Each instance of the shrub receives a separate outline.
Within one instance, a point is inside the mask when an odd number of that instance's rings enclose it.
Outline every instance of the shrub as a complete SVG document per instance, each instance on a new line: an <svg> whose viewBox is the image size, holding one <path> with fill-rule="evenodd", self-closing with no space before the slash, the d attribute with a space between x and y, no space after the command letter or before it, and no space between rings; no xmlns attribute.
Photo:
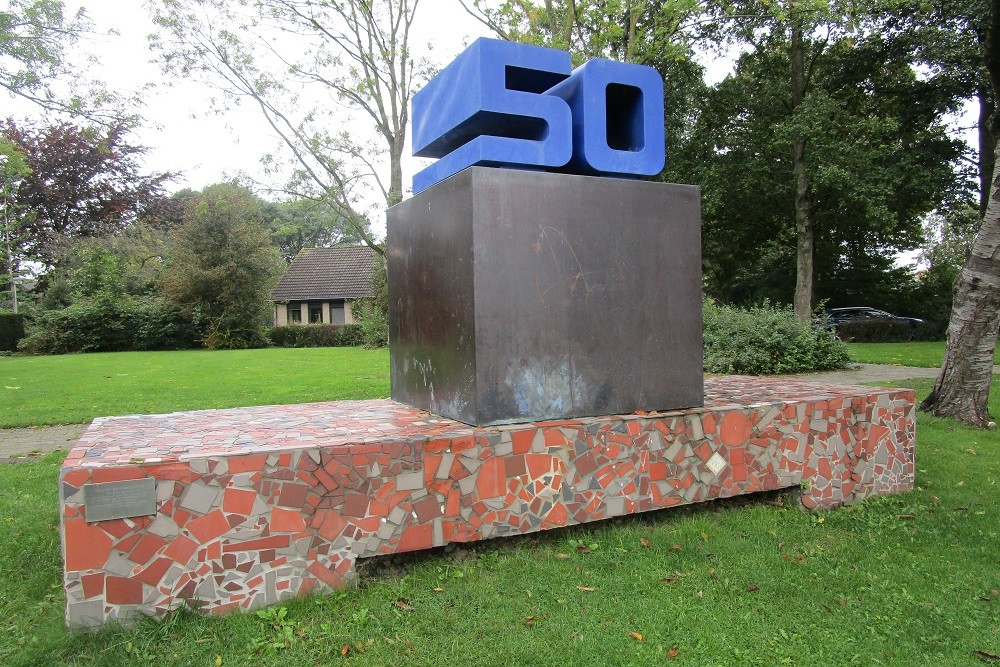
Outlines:
<svg viewBox="0 0 1000 667"><path fill-rule="evenodd" d="M311 324L307 325L290 325L273 327L267 330L266 335L271 344L278 347L339 347L360 345L362 341L361 327L356 324L335 325L331 324Z"/></svg>
<svg viewBox="0 0 1000 667"><path fill-rule="evenodd" d="M12 352L16 350L19 342L25 335L23 316L9 311L0 311L0 351Z"/></svg>
<svg viewBox="0 0 1000 667"><path fill-rule="evenodd" d="M130 297L108 298L98 297L79 301L64 309L44 312L30 325L28 333L19 346L22 351L33 354L60 354L78 352L94 352L182 349L196 347L197 333L190 322L174 312L158 299Z"/></svg>
<svg viewBox="0 0 1000 667"><path fill-rule="evenodd" d="M846 367L849 360L846 344L836 338L836 333L827 327L804 325L796 322L791 308L774 306L768 304L744 309L718 304L707 298L703 306L704 329L704 362L706 372L729 374L775 374L838 369Z"/></svg>

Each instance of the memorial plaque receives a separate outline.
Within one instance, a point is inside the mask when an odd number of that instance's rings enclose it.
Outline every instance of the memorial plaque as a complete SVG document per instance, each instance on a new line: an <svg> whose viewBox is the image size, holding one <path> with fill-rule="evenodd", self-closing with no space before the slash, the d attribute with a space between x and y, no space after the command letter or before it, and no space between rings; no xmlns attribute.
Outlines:
<svg viewBox="0 0 1000 667"><path fill-rule="evenodd" d="M155 479L151 477L141 479L115 482L83 484L83 488L87 522L91 522L151 515L156 514L156 502Z"/></svg>

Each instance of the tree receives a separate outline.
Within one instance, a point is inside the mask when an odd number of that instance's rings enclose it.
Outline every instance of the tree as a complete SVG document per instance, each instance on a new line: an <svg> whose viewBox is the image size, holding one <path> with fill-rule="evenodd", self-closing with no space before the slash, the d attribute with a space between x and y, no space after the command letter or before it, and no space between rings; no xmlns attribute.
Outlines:
<svg viewBox="0 0 1000 667"><path fill-rule="evenodd" d="M125 118L133 105L86 77L85 55L70 52L78 43L94 34L91 24L82 8L72 16L67 16L62 0L8 0L5 7L0 7L0 88L10 97L26 100L45 111L84 117L96 122L108 123Z"/></svg>
<svg viewBox="0 0 1000 667"><path fill-rule="evenodd" d="M160 29L152 44L162 52L166 72L198 77L222 91L222 104L247 101L257 108L291 155L297 170L287 188L293 195L323 202L368 245L383 253L369 231L370 219L362 197L376 191L386 207L401 200L403 191L401 162L412 92L428 72L410 54L410 30L420 0L276 0L268 2L261 0L162 0L154 4L154 20ZM370 122L379 140L358 142L346 128L353 113ZM388 158L388 180L379 161ZM335 118L330 109L341 109Z"/></svg>
<svg viewBox="0 0 1000 667"><path fill-rule="evenodd" d="M327 247L339 244L357 245L363 241L348 224L339 218L324 203L298 199L290 201L262 203L262 211L265 221L271 232L273 240L278 247L287 263L304 247Z"/></svg>
<svg viewBox="0 0 1000 667"><path fill-rule="evenodd" d="M262 218L258 199L250 192L232 182L207 187L188 203L183 224L171 239L167 251L167 263L161 286L163 295L183 315L191 319L201 328L204 344L211 348L243 348L263 345L262 329L270 315L269 294L280 272L281 260L271 242Z"/></svg>
<svg viewBox="0 0 1000 667"><path fill-rule="evenodd" d="M921 404L921 409L940 416L952 417L973 425L986 426L990 424L988 405L998 327L1000 323L1000 171L995 158L991 192L985 214L969 255L956 282L946 351L941 371L930 394ZM983 45L983 59L990 78L994 101L1000 91L1000 0L991 0L986 35ZM991 131L995 138L1000 127L1000 121L994 109Z"/></svg>
<svg viewBox="0 0 1000 667"><path fill-rule="evenodd" d="M927 212L962 195L951 166L961 156L962 144L949 138L941 118L947 107L928 102L924 84L915 76L907 53L890 53L879 38L839 39L824 46L824 57L812 65L810 96L795 109L787 79L790 48L784 35L776 34L739 59L736 72L715 87L694 129L695 143L708 142L714 151L690 172L703 186L703 240L706 282L710 293L728 302L791 301L795 284L797 219L794 212L800 183L795 173L793 143L800 138L816 157L807 162L805 176L810 185L810 219L814 250L815 295L836 305L883 303L910 278L892 267L898 251L915 248L921 238L921 220Z"/></svg>
<svg viewBox="0 0 1000 667"><path fill-rule="evenodd" d="M32 218L24 227L27 239L24 245L25 256L51 267L58 264L61 250L71 239L105 235L122 231L163 197L163 187L174 175L161 173L143 174L139 160L147 149L128 143L128 127L120 122L108 127L82 127L66 122L43 128L23 127L8 119L0 128L0 135L15 145L24 155L31 172L23 179L16 196L17 205L32 213Z"/></svg>
<svg viewBox="0 0 1000 667"><path fill-rule="evenodd" d="M11 307L14 313L18 313L18 303L17 282L20 271L20 259L25 238L23 229L30 216L18 203L17 196L21 185L30 172L24 155L9 141L0 137L0 223L2 227L2 245L4 253L3 273L0 273L0 285L8 284L11 297Z"/></svg>

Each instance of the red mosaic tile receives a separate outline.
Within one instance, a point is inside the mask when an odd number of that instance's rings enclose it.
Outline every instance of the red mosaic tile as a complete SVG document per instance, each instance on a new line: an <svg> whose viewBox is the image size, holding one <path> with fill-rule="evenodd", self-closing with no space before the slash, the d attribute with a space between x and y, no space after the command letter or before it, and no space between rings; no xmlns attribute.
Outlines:
<svg viewBox="0 0 1000 667"><path fill-rule="evenodd" d="M106 600L108 604L119 605L128 605L141 604L143 600L143 582L133 578L114 576L108 576L105 581L106 591Z"/></svg>
<svg viewBox="0 0 1000 667"><path fill-rule="evenodd" d="M220 536L229 531L231 527L221 509L210 512L202 517L189 522L186 527L199 542L203 544Z"/></svg>
<svg viewBox="0 0 1000 667"><path fill-rule="evenodd" d="M112 538L99 528L89 524L84 519L66 519L63 523L63 541L65 553L65 567L67 571L80 571L98 569L102 568L109 558L112 545Z"/></svg>

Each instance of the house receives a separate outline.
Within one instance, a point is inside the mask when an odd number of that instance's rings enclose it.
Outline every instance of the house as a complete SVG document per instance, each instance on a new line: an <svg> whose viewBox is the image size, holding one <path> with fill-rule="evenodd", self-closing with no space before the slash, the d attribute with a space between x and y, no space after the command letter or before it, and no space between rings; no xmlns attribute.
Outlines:
<svg viewBox="0 0 1000 667"><path fill-rule="evenodd" d="M350 306L353 301L359 298L372 296L372 274L376 253L370 248L362 246L339 246L323 248L304 248L297 254L272 292L275 325L315 323L349 324L355 322Z"/></svg>

